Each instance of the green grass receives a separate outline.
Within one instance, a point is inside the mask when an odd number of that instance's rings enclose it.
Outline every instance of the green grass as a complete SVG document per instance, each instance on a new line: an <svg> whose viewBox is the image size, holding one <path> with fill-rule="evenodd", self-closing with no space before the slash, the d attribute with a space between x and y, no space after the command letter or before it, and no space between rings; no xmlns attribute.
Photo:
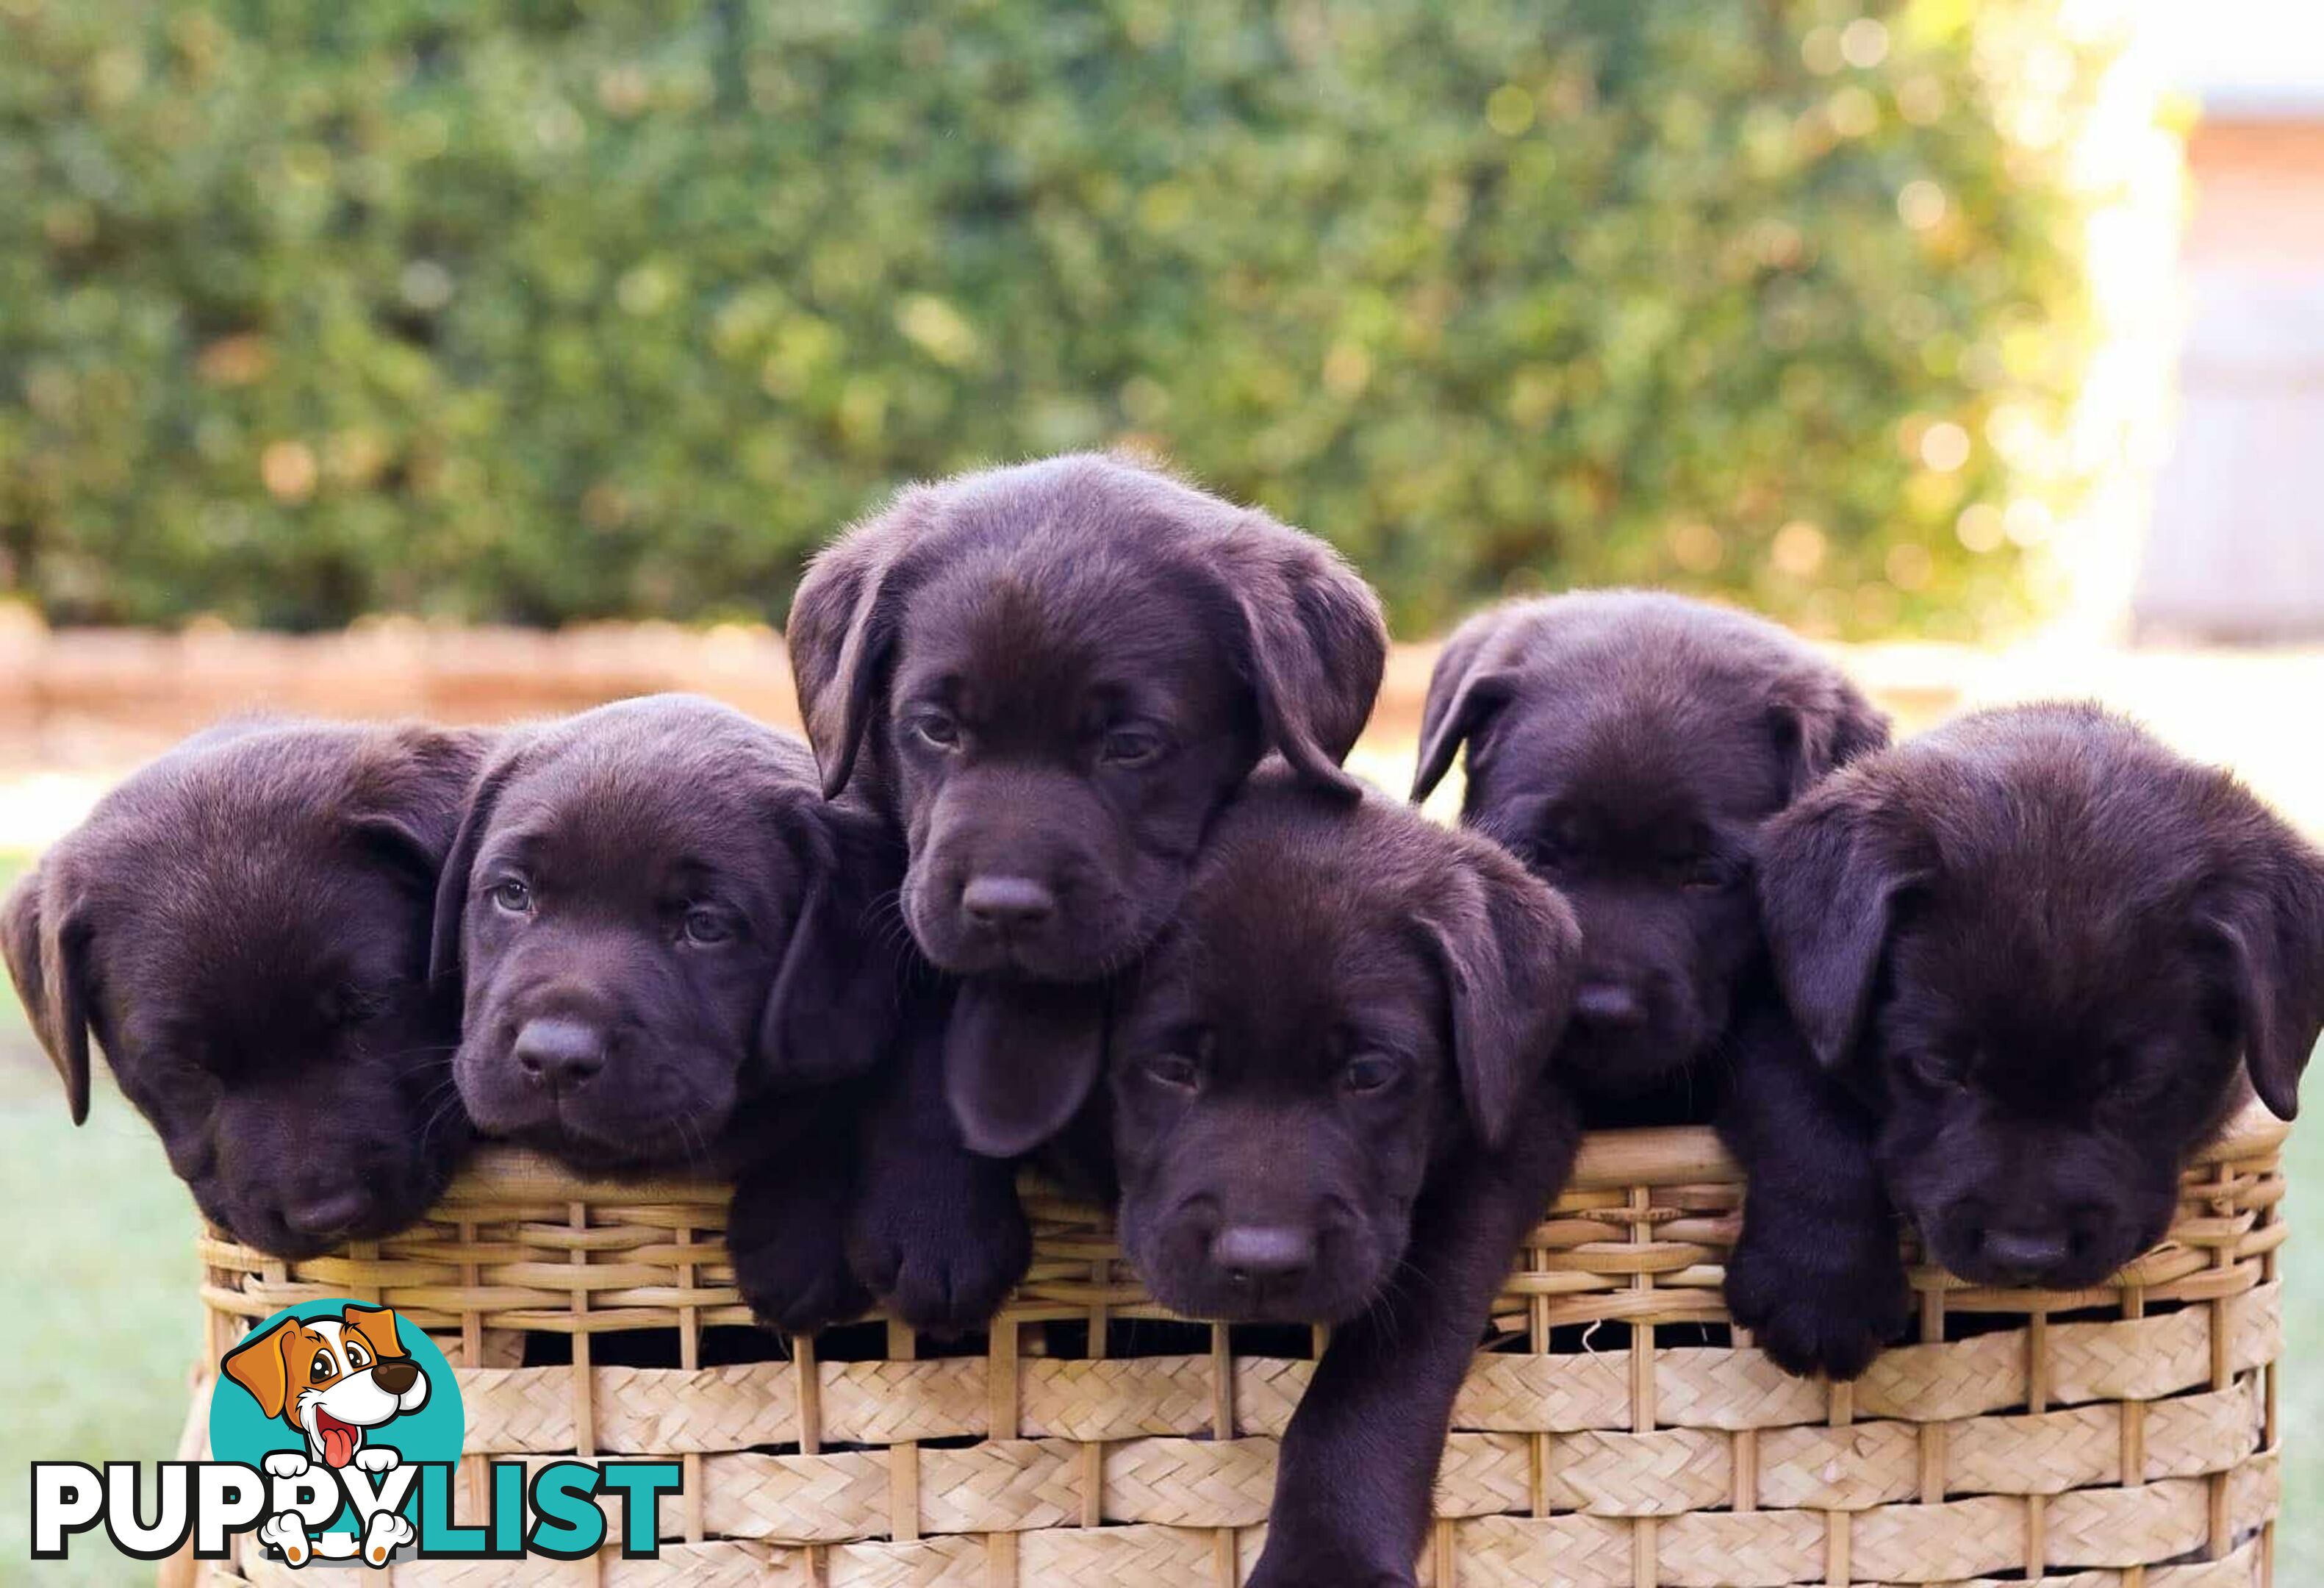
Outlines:
<svg viewBox="0 0 2324 1588"><path fill-rule="evenodd" d="M76 1588L151 1583L153 1565L115 1556L99 1536L83 1535L68 1563L43 1563L37 1580L23 1574L29 1569L25 1465L35 1459L157 1461L173 1455L201 1345L193 1206L147 1128L99 1068L87 1126L70 1127L57 1079L32 1037L13 996L0 996L0 1210L15 1282L0 1312L0 1584L26 1580ZM2283 1266L2287 1293L2282 1408L2285 1483L2276 1575L2283 1585L2324 1582L2324 1233L2302 1226L2308 1198L2295 1192L2290 1214L2295 1233ZM2296 1133L2291 1155L2293 1186L2324 1186L2324 1129ZM0 888L21 864L0 856Z"/></svg>
<svg viewBox="0 0 2324 1588"><path fill-rule="evenodd" d="M0 1583L34 1580L44 1585L151 1584L155 1566L115 1554L100 1536L83 1535L67 1562L29 1565L26 1466L36 1459L158 1461L174 1455L202 1343L193 1203L170 1170L157 1139L102 1073L96 1078L88 1122L77 1131L69 1122L58 1077L32 1039L14 995L0 994L0 1222L11 1279L0 1313ZM0 888L23 863L0 857Z"/></svg>

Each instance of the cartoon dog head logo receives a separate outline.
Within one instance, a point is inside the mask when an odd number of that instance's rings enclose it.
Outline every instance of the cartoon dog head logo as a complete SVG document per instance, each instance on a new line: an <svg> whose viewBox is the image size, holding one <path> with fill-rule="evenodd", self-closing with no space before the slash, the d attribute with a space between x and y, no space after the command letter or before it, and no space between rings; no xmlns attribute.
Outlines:
<svg viewBox="0 0 2324 1588"><path fill-rule="evenodd" d="M365 1444L369 1431L427 1404L429 1379L401 1342L396 1315L389 1309L348 1302L338 1317L286 1317L263 1333L252 1335L221 1359L224 1373L250 1394L268 1418L280 1420L303 1435L310 1459L338 1468L346 1467Z"/></svg>

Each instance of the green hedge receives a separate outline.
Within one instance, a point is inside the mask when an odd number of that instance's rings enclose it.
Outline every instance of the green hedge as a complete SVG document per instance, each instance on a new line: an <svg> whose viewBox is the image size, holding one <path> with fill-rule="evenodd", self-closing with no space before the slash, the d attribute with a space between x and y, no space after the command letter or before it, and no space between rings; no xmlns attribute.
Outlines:
<svg viewBox="0 0 2324 1588"><path fill-rule="evenodd" d="M807 551L899 479L1126 437L1333 539L1363 564L1415 632L1501 589L1621 578L1729 590L1818 627L1960 627L2009 613L2015 554L1993 516L2018 488L1985 437L1997 403L2046 424L2074 382L2084 338L2075 210L2050 152L2005 143L1997 37L2039 27L2055 0L1884 4L1604 0L0 0L0 575L56 620L321 624L380 609L521 620L779 614ZM2043 57L2069 124L2089 63L2068 50Z"/></svg>

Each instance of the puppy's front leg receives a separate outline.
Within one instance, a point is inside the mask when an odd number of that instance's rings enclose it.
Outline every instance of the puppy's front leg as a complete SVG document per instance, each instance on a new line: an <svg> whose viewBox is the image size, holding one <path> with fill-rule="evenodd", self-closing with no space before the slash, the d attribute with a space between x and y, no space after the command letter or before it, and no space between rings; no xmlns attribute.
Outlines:
<svg viewBox="0 0 2324 1588"><path fill-rule="evenodd" d="M845 1259L845 1230L856 1175L853 1130L846 1116L857 1103L852 1091L844 1103L816 1106L813 1116L756 1155L738 1174L729 1214L727 1241L738 1288L761 1325L788 1334L808 1334L866 1312L872 1299L854 1277Z"/></svg>
<svg viewBox="0 0 2324 1588"><path fill-rule="evenodd" d="M1729 1314L1781 1367L1797 1375L1855 1379L1909 1324L1913 1298L1899 1250L1897 1223L1874 1159L1877 1124L1868 1109L1821 1070L1786 1013L1773 999L1738 1022L1733 1077L1718 1127L1744 1168L1747 1185L1742 1231L1727 1269L1726 1295Z"/></svg>
<svg viewBox="0 0 2324 1588"><path fill-rule="evenodd" d="M1430 1519L1433 1491L1455 1399L1489 1322L1491 1304L1508 1279L1515 1254L1567 1177L1579 1135L1574 1113L1562 1091L1537 1082L1506 1149L1497 1155L1473 1146L1462 1149L1422 1192L1405 1261L1388 1289L1365 1315L1337 1328L1283 1439L1267 1545L1249 1588L1408 1588Z"/></svg>
<svg viewBox="0 0 2324 1588"><path fill-rule="evenodd" d="M915 1329L947 1334L983 1326L1030 1265L1031 1237L1017 1196L1013 1164L969 1151L945 1094L941 1021L922 1023L885 1094L872 1106L862 1185L848 1234L848 1251L856 1276L897 1316Z"/></svg>

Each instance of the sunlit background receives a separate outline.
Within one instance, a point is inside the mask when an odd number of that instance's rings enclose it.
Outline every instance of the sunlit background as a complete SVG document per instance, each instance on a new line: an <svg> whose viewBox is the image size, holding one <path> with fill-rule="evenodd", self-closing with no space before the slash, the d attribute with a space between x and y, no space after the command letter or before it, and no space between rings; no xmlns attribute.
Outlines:
<svg viewBox="0 0 2324 1588"><path fill-rule="evenodd" d="M697 688L793 720L776 620L813 545L901 479L1074 446L1151 451L1336 540L1385 591L1402 642L1360 768L1402 788L1434 633L1496 595L1596 582L1656 582L1757 607L1832 645L1910 728L1972 704L2061 692L2106 697L2247 780L2324 836L2324 13L2310 0L1782 0L1647 6L1623 0L977 4L587 4L581 0L0 0L0 872L14 874L125 770L217 715L247 707L494 721L663 687ZM13 1007L0 1036L0 1201L23 1292L0 1330L0 1458L156 1459L174 1449L196 1339L190 1208L132 1110L105 1093L78 1133ZM2302 1196L2293 1205L2281 1583L2324 1580L2324 1256L2310 1263ZM136 1582L150 1566L83 1558L54 1580ZM0 1510L0 1562L25 1558L14 1502ZM2321 1147L2300 1149L2300 1185L2324 1177Z"/></svg>

